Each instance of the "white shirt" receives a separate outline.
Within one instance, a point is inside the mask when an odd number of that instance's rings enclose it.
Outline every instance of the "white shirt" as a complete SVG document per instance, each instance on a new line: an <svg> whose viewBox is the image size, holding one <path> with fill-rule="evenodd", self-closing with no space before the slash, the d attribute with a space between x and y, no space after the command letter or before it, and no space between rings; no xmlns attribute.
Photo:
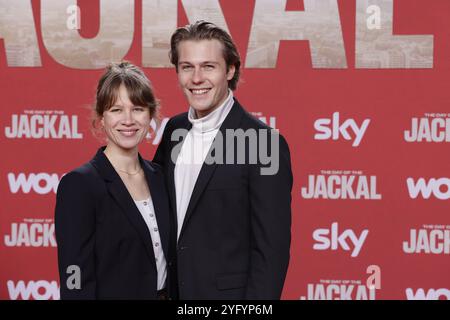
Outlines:
<svg viewBox="0 0 450 320"><path fill-rule="evenodd" d="M174 174L176 197L177 219L178 228L177 233L177 237L179 237L191 196L202 166L214 139L220 127L230 111L234 103L233 95L231 90L229 90L229 95L222 105L212 112L204 117L197 119L195 111L191 106L188 113L188 120L192 123L192 127L186 136L176 162Z"/></svg>
<svg viewBox="0 0 450 320"><path fill-rule="evenodd" d="M164 288L165 282L167 276L166 263L162 246L154 208L153 203L151 198L145 200L135 201L135 203L147 225L149 231L151 236L156 263L157 269L157 290L160 290Z"/></svg>

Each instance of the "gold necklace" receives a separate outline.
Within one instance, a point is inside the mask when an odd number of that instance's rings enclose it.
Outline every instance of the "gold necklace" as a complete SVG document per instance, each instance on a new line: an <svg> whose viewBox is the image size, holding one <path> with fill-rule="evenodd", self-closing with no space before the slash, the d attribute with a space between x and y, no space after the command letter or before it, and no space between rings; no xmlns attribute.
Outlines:
<svg viewBox="0 0 450 320"><path fill-rule="evenodd" d="M119 168L116 167L114 168L123 173L125 173L131 176L135 175L141 172L142 168L140 166L139 168L136 172L132 173L130 173L124 170L119 169Z"/></svg>

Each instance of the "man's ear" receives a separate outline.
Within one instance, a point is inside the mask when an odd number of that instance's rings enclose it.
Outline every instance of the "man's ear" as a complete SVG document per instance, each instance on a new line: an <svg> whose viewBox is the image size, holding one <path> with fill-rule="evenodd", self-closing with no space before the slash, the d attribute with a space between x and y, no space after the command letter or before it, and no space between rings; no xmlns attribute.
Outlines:
<svg viewBox="0 0 450 320"><path fill-rule="evenodd" d="M228 67L227 76L227 80L230 81L234 76L236 70L234 65L232 65Z"/></svg>

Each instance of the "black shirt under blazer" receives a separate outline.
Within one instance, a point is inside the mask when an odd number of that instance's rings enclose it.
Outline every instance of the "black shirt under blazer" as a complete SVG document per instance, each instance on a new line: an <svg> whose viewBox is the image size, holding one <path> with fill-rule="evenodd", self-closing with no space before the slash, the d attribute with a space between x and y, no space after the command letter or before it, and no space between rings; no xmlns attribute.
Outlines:
<svg viewBox="0 0 450 320"><path fill-rule="evenodd" d="M261 164L203 164L191 196L178 241L176 237L177 231L170 233L175 237L171 244L178 244L173 249L173 263L170 269L172 279L178 278L179 299L280 299L289 262L291 233L291 192L293 180L291 169L289 148L284 138L279 134L279 169L277 175L260 175ZM167 123L162 140L157 150L154 161L163 167L169 194L173 217L176 223L176 201L174 179L175 164L171 160L172 149L176 160L179 141L171 141L172 132L180 128L189 130L192 126L188 118L186 113L174 117ZM245 111L235 98L235 103L219 129L226 143L225 129L267 129L270 134L270 128ZM175 222L174 230L178 230Z"/></svg>
<svg viewBox="0 0 450 320"><path fill-rule="evenodd" d="M58 248L58 261L60 277L61 299L157 299L157 271L151 235L143 218L122 180L104 154L102 146L91 161L65 175L58 186L55 214L55 229ZM155 210L163 250L167 261L169 242L169 204L162 171L159 166L143 159L139 156L139 160L147 181ZM81 288L69 290L65 282L73 273L67 273L67 268L72 265L79 266L81 273Z"/></svg>

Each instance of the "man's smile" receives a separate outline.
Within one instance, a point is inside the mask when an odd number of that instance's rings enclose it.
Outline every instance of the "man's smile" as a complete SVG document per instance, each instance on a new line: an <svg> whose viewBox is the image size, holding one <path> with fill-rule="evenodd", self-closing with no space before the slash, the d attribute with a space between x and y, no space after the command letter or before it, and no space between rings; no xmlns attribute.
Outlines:
<svg viewBox="0 0 450 320"><path fill-rule="evenodd" d="M212 89L210 88L202 88L198 89L189 89L189 90L193 95L197 95L197 96L206 94L207 93Z"/></svg>

